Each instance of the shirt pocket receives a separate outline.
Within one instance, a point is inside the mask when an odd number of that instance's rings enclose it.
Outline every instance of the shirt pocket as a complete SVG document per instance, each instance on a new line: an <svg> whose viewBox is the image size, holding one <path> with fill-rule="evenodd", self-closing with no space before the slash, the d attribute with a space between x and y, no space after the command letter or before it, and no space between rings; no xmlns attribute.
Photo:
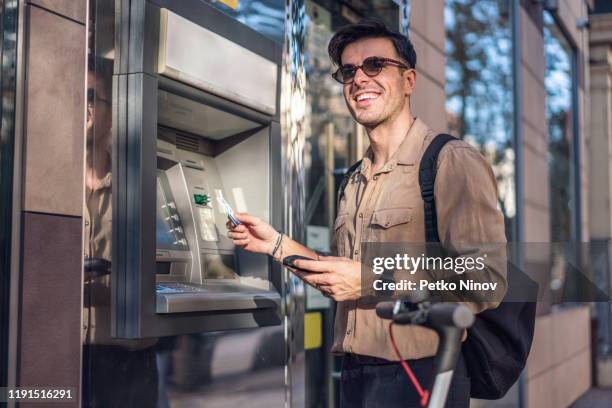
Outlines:
<svg viewBox="0 0 612 408"><path fill-rule="evenodd" d="M373 227L386 229L412 221L413 212L413 208L389 208L387 209L381 209L373 211L371 223Z"/></svg>
<svg viewBox="0 0 612 408"><path fill-rule="evenodd" d="M380 209L373 211L369 230L370 234L370 241L383 242L399 242L403 240L407 240L409 236L409 227L413 219L414 211L412 207L404 207L400 208L390 208Z"/></svg>
<svg viewBox="0 0 612 408"><path fill-rule="evenodd" d="M334 225L334 237L332 243L332 253L334 253L338 256L343 256L347 253L348 241L348 235L347 224L349 220L349 214L347 213L337 215Z"/></svg>

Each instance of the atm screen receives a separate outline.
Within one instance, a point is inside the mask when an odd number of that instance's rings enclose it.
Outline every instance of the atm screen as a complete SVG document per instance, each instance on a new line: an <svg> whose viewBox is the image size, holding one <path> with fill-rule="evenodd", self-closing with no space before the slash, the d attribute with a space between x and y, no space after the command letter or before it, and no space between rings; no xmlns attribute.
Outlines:
<svg viewBox="0 0 612 408"><path fill-rule="evenodd" d="M168 186L164 170L158 170L157 177L157 200L156 223L156 240L158 249L175 250L180 250L184 251L189 249L184 234L183 228L175 206L174 201Z"/></svg>

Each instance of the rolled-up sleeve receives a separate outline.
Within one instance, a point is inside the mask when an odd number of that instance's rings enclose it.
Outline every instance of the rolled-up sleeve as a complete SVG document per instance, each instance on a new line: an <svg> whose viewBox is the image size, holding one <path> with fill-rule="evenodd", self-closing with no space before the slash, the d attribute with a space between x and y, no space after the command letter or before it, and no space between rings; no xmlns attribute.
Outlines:
<svg viewBox="0 0 612 408"><path fill-rule="evenodd" d="M461 279L469 279L471 282L497 284L495 291L469 291L469 295L464 299L475 312L496 307L502 299L507 287L506 271L507 259L504 218L498 203L497 183L491 167L485 158L473 147L462 141L448 143L440 153L434 191L439 235L442 246L456 257L484 258L484 268L480 270L471 270L457 277Z"/></svg>

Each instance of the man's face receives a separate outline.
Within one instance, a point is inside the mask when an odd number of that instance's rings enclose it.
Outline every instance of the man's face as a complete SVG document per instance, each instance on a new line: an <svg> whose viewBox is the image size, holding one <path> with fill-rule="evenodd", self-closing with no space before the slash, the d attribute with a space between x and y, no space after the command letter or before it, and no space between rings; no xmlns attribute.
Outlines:
<svg viewBox="0 0 612 408"><path fill-rule="evenodd" d="M104 81L98 81L101 83L97 83L96 75L94 71L89 71L87 78L88 82L87 95L87 133L88 139L93 138L94 124L97 128L96 130L101 135L105 132L110 130L112 115L111 104L110 100L106 94L106 90L104 86Z"/></svg>
<svg viewBox="0 0 612 408"><path fill-rule="evenodd" d="M364 73L362 69L357 70L353 82L343 86L343 91L346 103L352 115L357 122L368 128L373 128L382 123L395 120L403 110L408 109L408 97L412 92L414 85L414 70L403 70L395 66L386 65L378 75L370 77ZM342 65L349 64L360 66L367 57L384 57L401 61L391 41L386 38L366 38L350 44L343 50L341 57Z"/></svg>

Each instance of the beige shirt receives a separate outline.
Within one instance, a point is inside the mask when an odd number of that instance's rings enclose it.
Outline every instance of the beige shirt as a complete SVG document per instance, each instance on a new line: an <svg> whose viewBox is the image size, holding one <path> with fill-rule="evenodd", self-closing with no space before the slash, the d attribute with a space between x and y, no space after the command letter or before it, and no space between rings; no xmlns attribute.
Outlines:
<svg viewBox="0 0 612 408"><path fill-rule="evenodd" d="M334 226L334 243L338 254L361 262L360 242L425 243L424 211L418 179L420 160L426 148L436 135L423 121L417 118L395 155L377 173L371 174L373 156L371 150L367 151L360 167L347 184ZM496 181L490 165L476 149L462 140L448 142L440 152L434 193L435 197L439 236L444 248L451 248L460 255L469 251L470 256L477 256L483 248L463 247L463 243L498 243L505 243L504 219L499 207ZM377 318L374 303L363 296L360 300L339 302L337 306L332 353L352 353L394 360L398 360L392 348L388 333L389 321ZM417 326L395 326L394 334L403 358L414 359L433 356L437 350L438 338L432 330ZM506 284L505 246L503 246L504 256L488 258L487 273L481 275L483 280L500 283L501 290L505 292ZM497 306L498 302L484 301L468 304L475 312ZM362 281L362 286L370 283Z"/></svg>
<svg viewBox="0 0 612 408"><path fill-rule="evenodd" d="M112 209L112 179L110 171L92 187L86 189L85 232L85 257L100 258L111 261Z"/></svg>
<svg viewBox="0 0 612 408"><path fill-rule="evenodd" d="M86 276L85 287L85 307L83 319L84 339L86 344L111 345L133 350L142 349L152 346L158 341L154 338L138 340L127 340L111 338L111 275L108 274L96 277ZM93 186L86 189L85 222L85 257L99 258L111 261L112 243L112 177L110 172Z"/></svg>

